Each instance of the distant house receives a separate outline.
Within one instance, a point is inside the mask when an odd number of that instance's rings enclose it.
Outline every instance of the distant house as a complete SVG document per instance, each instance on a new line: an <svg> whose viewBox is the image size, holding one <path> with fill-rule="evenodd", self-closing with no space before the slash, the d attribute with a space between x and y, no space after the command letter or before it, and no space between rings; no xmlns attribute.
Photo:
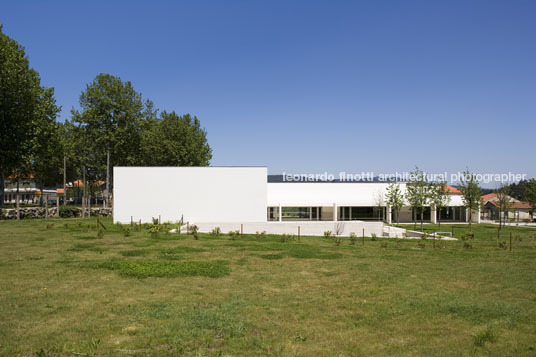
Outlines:
<svg viewBox="0 0 536 357"><path fill-rule="evenodd" d="M528 220L532 219L530 212L531 211L531 207L528 203L520 201L511 197L510 198L511 204L509 209L503 215L502 219L509 220ZM499 220L500 210L499 198L496 193L491 193L482 196L483 206L482 215L482 219Z"/></svg>
<svg viewBox="0 0 536 357"><path fill-rule="evenodd" d="M50 201L55 200L57 196L56 189L45 188L41 193L41 191L34 179L33 175L29 175L28 177L20 178L12 175L8 177L5 183L4 196L4 203L9 204L16 204L17 193L19 196L19 203L26 204L39 204L42 193Z"/></svg>

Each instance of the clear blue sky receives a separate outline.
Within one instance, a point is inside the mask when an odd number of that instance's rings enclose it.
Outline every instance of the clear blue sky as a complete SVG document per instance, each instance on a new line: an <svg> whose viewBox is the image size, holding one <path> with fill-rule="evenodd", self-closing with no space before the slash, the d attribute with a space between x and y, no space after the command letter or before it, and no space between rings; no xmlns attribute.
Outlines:
<svg viewBox="0 0 536 357"><path fill-rule="evenodd" d="M213 149L212 165L266 165L272 174L284 172L301 173L373 171L377 173L411 170L416 165L433 172L464 170L466 166L478 172L517 172L536 177L536 1L310 1L155 1L4 1L0 6L0 20L4 25L4 31L26 47L32 66L39 71L45 85L55 87L57 100L63 108L60 120L68 119L70 109L77 106L80 92L101 71L132 81L135 88L159 108L197 115L208 132L209 142Z"/></svg>

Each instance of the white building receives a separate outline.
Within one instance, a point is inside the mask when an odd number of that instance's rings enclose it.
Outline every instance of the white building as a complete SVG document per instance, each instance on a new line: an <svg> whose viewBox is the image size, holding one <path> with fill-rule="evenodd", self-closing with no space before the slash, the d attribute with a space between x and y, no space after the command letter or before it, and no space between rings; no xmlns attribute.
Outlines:
<svg viewBox="0 0 536 357"><path fill-rule="evenodd" d="M114 222L128 223L132 221L150 222L154 218L174 222L181 220L198 225L203 232L217 226L224 230L239 229L248 231L265 230L275 233L299 230L303 229L302 234L322 234L325 229L340 229L334 226L335 221L344 223L344 232L364 229L382 234L384 223L390 223L396 218L384 201L389 183L384 182L274 182L268 179L267 167L114 167ZM451 188L451 204L440 213L428 206L423 213L424 221L435 223L440 214L442 221L467 221L468 217L462 203L461 197L455 188ZM412 222L414 213L408 208L402 208L399 222ZM472 216L476 221L481 216L477 213ZM403 193L406 183L400 183Z"/></svg>

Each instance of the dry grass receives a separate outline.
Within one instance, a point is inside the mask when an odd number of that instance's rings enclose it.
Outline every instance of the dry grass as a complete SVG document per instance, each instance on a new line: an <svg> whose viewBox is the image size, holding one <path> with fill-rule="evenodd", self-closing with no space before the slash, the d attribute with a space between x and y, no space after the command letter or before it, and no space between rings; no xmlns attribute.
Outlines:
<svg viewBox="0 0 536 357"><path fill-rule="evenodd" d="M346 237L339 247L324 238L302 237L301 242L289 241L282 243L279 237L240 236L235 241L224 235L218 238L203 234L198 241L189 236L161 234L153 240L145 230L125 238L119 228L107 221L103 239L97 239L94 221L58 220L48 229L45 220L0 223L0 355L202 355L288 355L292 356L333 355L351 356L372 355L535 355L536 345L536 229L517 229L513 252L499 248L496 240L483 236L472 241L472 249L463 249L463 242L443 242L434 249L429 241L420 249L417 241L369 240L352 245Z"/></svg>

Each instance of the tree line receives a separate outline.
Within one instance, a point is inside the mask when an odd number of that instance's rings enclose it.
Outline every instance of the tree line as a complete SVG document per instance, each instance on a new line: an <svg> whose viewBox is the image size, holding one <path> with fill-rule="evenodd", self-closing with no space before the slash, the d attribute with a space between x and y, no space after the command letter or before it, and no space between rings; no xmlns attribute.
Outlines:
<svg viewBox="0 0 536 357"><path fill-rule="evenodd" d="M70 117L63 122L56 121L61 108L56 102L53 88L43 86L38 72L31 67L23 46L3 32L0 23L0 205L4 206L5 179L9 177L18 180L31 177L40 187L55 186L66 180L71 181L83 179L83 183L107 182L107 191L112 192L113 166L208 166L212 157L212 151L208 143L206 130L202 128L198 118L189 114L180 115L173 111L158 111L152 102L134 89L132 83L110 74L100 73L87 85L79 97L79 109L72 109Z"/></svg>

